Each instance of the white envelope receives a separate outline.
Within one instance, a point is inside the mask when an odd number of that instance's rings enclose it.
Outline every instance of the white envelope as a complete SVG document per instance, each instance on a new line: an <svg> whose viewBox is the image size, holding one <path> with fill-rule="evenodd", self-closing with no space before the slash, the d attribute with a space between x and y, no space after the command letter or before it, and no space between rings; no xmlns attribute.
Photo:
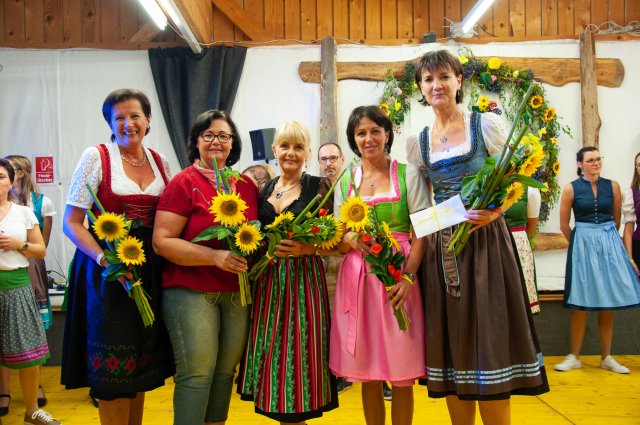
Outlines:
<svg viewBox="0 0 640 425"><path fill-rule="evenodd" d="M466 220L466 210L459 195L455 196L430 208L416 212L410 215L413 227L417 237L422 237L462 222Z"/></svg>

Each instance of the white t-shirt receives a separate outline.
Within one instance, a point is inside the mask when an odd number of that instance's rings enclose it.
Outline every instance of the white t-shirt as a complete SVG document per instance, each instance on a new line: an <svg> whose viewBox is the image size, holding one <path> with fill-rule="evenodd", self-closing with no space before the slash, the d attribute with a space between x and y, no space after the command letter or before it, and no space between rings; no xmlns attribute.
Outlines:
<svg viewBox="0 0 640 425"><path fill-rule="evenodd" d="M27 241L27 231L38 225L38 221L32 210L28 207L18 205L13 202L7 214L0 222L0 231L10 236L18 238L23 241ZM28 267L29 263L28 258L23 254L16 250L8 250L0 249L0 270L14 270L19 268Z"/></svg>

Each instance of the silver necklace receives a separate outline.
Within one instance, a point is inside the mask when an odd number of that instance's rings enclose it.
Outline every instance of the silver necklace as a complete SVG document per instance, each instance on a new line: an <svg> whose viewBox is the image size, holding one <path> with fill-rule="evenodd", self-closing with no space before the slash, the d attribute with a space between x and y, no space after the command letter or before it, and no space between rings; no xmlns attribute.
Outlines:
<svg viewBox="0 0 640 425"><path fill-rule="evenodd" d="M451 127L455 122L457 119L459 115L456 115L456 116L449 124L439 138L440 143L445 145L448 141L448 132ZM437 127L437 121L434 127L435 130Z"/></svg>
<svg viewBox="0 0 640 425"><path fill-rule="evenodd" d="M130 165L134 167L141 167L147 162L147 158L146 153L143 152L143 156L144 154L142 161L137 163L129 159L123 154L121 152L121 156L124 161Z"/></svg>
<svg viewBox="0 0 640 425"><path fill-rule="evenodd" d="M300 181L298 181L289 187L288 188L279 190L274 186L275 195L275 199L280 199L283 195L285 193L289 191L295 187L299 184L300 184Z"/></svg>

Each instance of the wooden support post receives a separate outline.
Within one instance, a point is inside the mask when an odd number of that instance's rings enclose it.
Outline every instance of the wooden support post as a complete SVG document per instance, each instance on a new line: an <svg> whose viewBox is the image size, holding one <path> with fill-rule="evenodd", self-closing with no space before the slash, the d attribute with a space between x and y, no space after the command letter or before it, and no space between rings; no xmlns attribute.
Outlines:
<svg viewBox="0 0 640 425"><path fill-rule="evenodd" d="M597 84L596 69L595 46L595 41L591 32L587 31L580 35L580 67L581 89L582 121L582 128L583 146L590 146L599 147L599 130L601 126L601 121L598 111Z"/></svg>
<svg viewBox="0 0 640 425"><path fill-rule="evenodd" d="M337 75L336 46L335 39L329 36L322 39L321 46L321 75L320 82L321 108L320 131L320 145L332 142L335 144L337 136L337 88L338 86Z"/></svg>

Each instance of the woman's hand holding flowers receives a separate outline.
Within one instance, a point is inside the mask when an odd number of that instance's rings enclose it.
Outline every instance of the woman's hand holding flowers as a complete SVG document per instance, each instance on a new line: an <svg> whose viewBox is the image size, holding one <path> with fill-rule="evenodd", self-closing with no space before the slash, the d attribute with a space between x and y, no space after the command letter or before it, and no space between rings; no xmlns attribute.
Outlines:
<svg viewBox="0 0 640 425"><path fill-rule="evenodd" d="M245 258L239 255L235 254L228 250L214 250L213 263L214 266L220 269L231 273L238 274L249 271L248 270L247 262Z"/></svg>
<svg viewBox="0 0 640 425"><path fill-rule="evenodd" d="M296 241L288 239L283 239L276 245L274 253L276 256L283 257L295 257L307 255L314 255L317 249L314 245L306 244Z"/></svg>
<svg viewBox="0 0 640 425"><path fill-rule="evenodd" d="M500 208L495 208L493 209L469 210L466 215L468 222L475 225L469 230L469 234L487 225L501 216L501 212Z"/></svg>
<svg viewBox="0 0 640 425"><path fill-rule="evenodd" d="M390 301L391 305L394 310L398 310L403 307L407 297L410 292L411 284L406 279L402 278L396 281L395 285L389 289L388 293L388 297Z"/></svg>

